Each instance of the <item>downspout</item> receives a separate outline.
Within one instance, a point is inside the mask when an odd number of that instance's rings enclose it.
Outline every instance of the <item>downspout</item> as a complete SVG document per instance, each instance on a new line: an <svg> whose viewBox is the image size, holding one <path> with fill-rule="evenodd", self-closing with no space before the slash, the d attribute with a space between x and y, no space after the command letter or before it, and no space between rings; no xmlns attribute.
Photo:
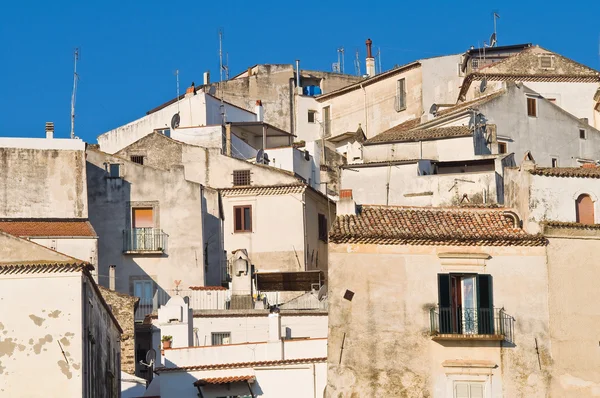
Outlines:
<svg viewBox="0 0 600 398"><path fill-rule="evenodd" d="M368 113L367 102L366 89L364 88L363 83L361 83L359 84L364 94L364 102L365 122L365 130L364 132L367 137L368 135Z"/></svg>
<svg viewBox="0 0 600 398"><path fill-rule="evenodd" d="M316 376L315 363L312 364L313 378L313 390L314 398L317 398L317 393L316 380Z"/></svg>
<svg viewBox="0 0 600 398"><path fill-rule="evenodd" d="M304 246L303 244L304 257L305 271L309 268L307 263L308 257L308 239L307 230L306 203L306 187L305 189L302 198L303 214L303 218L304 240Z"/></svg>

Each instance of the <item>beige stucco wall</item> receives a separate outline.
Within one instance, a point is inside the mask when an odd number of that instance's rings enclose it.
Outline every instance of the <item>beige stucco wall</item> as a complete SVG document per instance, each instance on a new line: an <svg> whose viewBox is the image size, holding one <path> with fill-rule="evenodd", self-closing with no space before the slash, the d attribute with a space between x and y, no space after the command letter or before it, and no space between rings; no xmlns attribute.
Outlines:
<svg viewBox="0 0 600 398"><path fill-rule="evenodd" d="M0 213L1 217L26 218L86 218L88 214L86 185L85 154L83 150L62 149L0 147Z"/></svg>
<svg viewBox="0 0 600 398"><path fill-rule="evenodd" d="M331 97L326 97L320 100L320 110L327 106L331 106L331 136L336 136L349 131L356 131L360 123L367 137L370 138L406 120L421 116L423 112L421 95L422 91L422 78L420 67L415 67L406 71L364 86L364 91L360 87L344 94ZM395 109L396 88L397 80L406 78L406 109L399 112Z"/></svg>
<svg viewBox="0 0 600 398"><path fill-rule="evenodd" d="M165 290L175 288L174 281L181 280L184 286L204 285L202 211L202 198L201 185L184 180L183 168L173 168L169 170L161 170L127 161L93 150L87 150L88 184L90 215L90 221L99 237L99 282L104 286L108 286L109 265L116 265L116 290L123 293L132 294L132 283L135 278L153 279L157 286ZM168 248L164 255L143 255L123 254L123 230L130 228L130 209L132 204L148 206L158 205L154 225L168 235ZM122 162L123 178L108 178L103 165L106 162Z"/></svg>
<svg viewBox="0 0 600 398"><path fill-rule="evenodd" d="M466 375L468 379L486 382L486 397L531 397L546 396L550 385L550 332L548 328L548 279L544 247L451 247L429 246L338 245L330 244L329 293L328 397L451 397L452 382ZM494 304L516 318L513 344L493 342L436 342L431 340L429 308L438 305L437 274L449 272L485 273L492 275ZM463 267L459 263L450 269L442 265L438 253L465 252L489 254L490 258L476 265L466 265L473 260L465 260ZM493 369L457 368L442 367L444 360L487 360L495 365ZM351 302L342 298L347 288L356 294ZM535 346L537 341L539 352L539 364Z"/></svg>

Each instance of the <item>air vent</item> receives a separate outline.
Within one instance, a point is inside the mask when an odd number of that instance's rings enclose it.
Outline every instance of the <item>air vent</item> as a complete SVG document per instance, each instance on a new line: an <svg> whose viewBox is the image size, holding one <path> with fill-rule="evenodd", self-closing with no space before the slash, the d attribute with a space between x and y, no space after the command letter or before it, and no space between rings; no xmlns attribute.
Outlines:
<svg viewBox="0 0 600 398"><path fill-rule="evenodd" d="M552 69L554 66L554 57L549 55L543 55L539 57L539 64L540 68L545 69Z"/></svg>

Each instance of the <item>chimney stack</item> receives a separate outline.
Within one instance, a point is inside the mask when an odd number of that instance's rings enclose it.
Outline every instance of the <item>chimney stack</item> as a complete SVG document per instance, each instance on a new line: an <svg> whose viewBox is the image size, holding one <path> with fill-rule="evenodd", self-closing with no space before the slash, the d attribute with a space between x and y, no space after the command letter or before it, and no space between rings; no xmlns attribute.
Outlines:
<svg viewBox="0 0 600 398"><path fill-rule="evenodd" d="M375 60L372 54L372 42L370 38L366 40L367 59L366 57L366 73L368 77L371 77L375 75Z"/></svg>
<svg viewBox="0 0 600 398"><path fill-rule="evenodd" d="M340 192L339 200L336 206L336 210L337 216L348 215L357 215L356 208L356 203L353 198L353 194L351 189L341 189Z"/></svg>
<svg viewBox="0 0 600 398"><path fill-rule="evenodd" d="M114 291L115 291L115 275L116 265L110 265L109 268L109 290Z"/></svg>
<svg viewBox="0 0 600 398"><path fill-rule="evenodd" d="M263 108L261 100L257 100L255 105L256 121L261 122L263 122L264 117Z"/></svg>
<svg viewBox="0 0 600 398"><path fill-rule="evenodd" d="M46 122L45 126L46 138L49 139L53 139L54 129L54 123L52 122Z"/></svg>
<svg viewBox="0 0 600 398"><path fill-rule="evenodd" d="M204 75L203 84L206 85L210 84L210 73L211 72L207 71L203 73L205 74Z"/></svg>

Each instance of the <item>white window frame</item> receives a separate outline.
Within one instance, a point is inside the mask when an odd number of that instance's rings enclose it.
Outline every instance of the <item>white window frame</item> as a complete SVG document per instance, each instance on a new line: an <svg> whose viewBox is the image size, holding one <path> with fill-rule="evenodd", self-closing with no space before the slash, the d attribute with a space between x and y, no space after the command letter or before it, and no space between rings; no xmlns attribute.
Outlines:
<svg viewBox="0 0 600 398"><path fill-rule="evenodd" d="M455 385L458 381L458 383L484 383L484 398L492 398L492 379L493 375L471 374L472 375L464 374L447 374L446 383L446 394L443 396L455 398L454 391Z"/></svg>
<svg viewBox="0 0 600 398"><path fill-rule="evenodd" d="M398 113L407 109L407 94L406 77L401 78L397 79L396 84L395 109Z"/></svg>

